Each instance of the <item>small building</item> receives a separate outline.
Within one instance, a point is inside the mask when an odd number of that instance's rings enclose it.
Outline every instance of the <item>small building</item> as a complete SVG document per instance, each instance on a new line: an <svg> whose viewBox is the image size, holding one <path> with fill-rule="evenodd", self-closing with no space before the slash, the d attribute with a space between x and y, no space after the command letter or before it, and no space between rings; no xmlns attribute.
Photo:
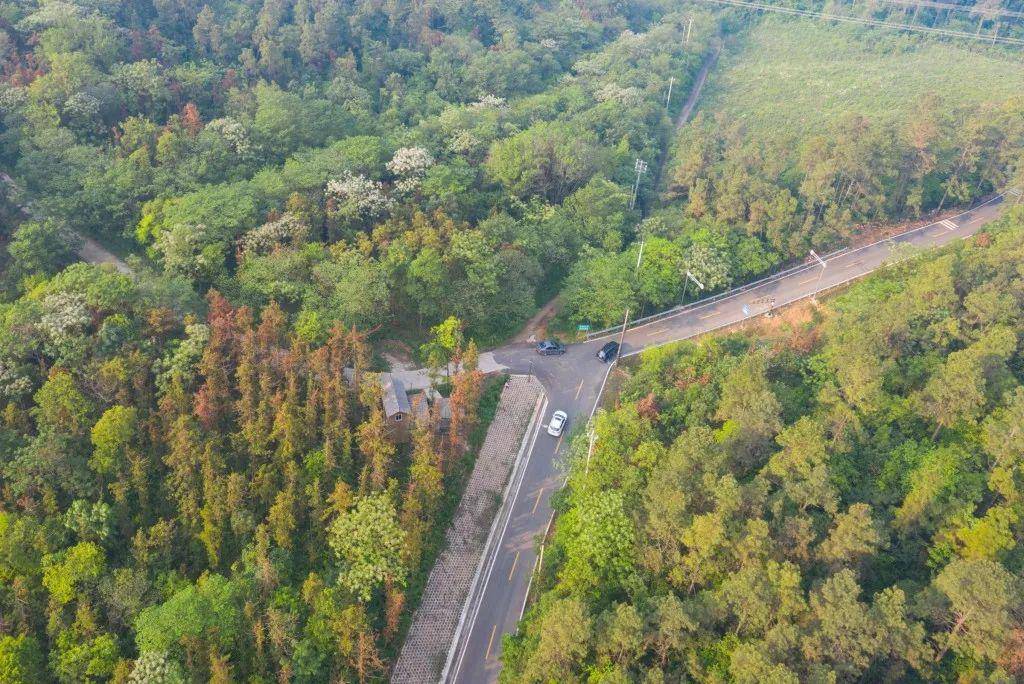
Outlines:
<svg viewBox="0 0 1024 684"><path fill-rule="evenodd" d="M410 427L412 412L412 408L403 383L388 372L381 375L382 399L384 412L389 434L394 442L408 441L411 431Z"/></svg>
<svg viewBox="0 0 1024 684"><path fill-rule="evenodd" d="M419 427L428 426L430 422L430 406L426 393L422 392L409 396L409 400L411 407L411 413L416 426Z"/></svg>

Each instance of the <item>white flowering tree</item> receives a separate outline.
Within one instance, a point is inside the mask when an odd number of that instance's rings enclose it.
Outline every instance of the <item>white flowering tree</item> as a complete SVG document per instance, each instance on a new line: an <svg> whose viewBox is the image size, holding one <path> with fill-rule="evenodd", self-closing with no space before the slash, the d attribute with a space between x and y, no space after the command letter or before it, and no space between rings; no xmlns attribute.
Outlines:
<svg viewBox="0 0 1024 684"><path fill-rule="evenodd" d="M357 229L389 214L395 205L394 200L388 195L382 182L373 180L361 174L354 174L346 170L340 178L329 181L326 187L327 206L329 215L338 222L340 228Z"/></svg>
<svg viewBox="0 0 1024 684"><path fill-rule="evenodd" d="M272 252L277 246L288 246L297 247L305 242L309 234L309 226L297 216L291 213L285 213L275 221L271 221L246 233L240 240L240 249L244 256L266 254Z"/></svg>
<svg viewBox="0 0 1024 684"><path fill-rule="evenodd" d="M46 340L45 347L50 355L70 362L85 350L81 347L87 327L93 318L82 293L58 292L47 296L43 301L43 309L38 325Z"/></svg>
<svg viewBox="0 0 1024 684"><path fill-rule="evenodd" d="M606 82L601 85L595 93L595 98L601 102L612 102L629 107L637 107L641 105L645 96L637 87L631 86L624 87L614 82Z"/></svg>
<svg viewBox="0 0 1024 684"><path fill-rule="evenodd" d="M419 186L428 169L436 162L426 149L419 147L405 147L397 150L392 159L386 166L389 172L396 176L395 190L400 193L407 193L415 191Z"/></svg>
<svg viewBox="0 0 1024 684"><path fill-rule="evenodd" d="M11 359L0 358L0 397L8 399L16 399L29 393L34 386L25 366Z"/></svg>
<svg viewBox="0 0 1024 684"><path fill-rule="evenodd" d="M163 392L169 387L176 376L188 387L194 378L196 367L210 338L210 331L209 326L203 323L192 323L185 326L185 337L162 358L157 361L154 367L157 385Z"/></svg>
<svg viewBox="0 0 1024 684"><path fill-rule="evenodd" d="M135 662L131 674L128 679L128 684L184 684L185 678L180 665L175 661L171 660L165 651L149 651L141 654Z"/></svg>
<svg viewBox="0 0 1024 684"><path fill-rule="evenodd" d="M230 150L239 156L246 157L254 152L254 147L247 128L239 121L231 117L223 117L210 121L205 127L205 131L221 138Z"/></svg>
<svg viewBox="0 0 1024 684"><path fill-rule="evenodd" d="M194 278L210 277L224 267L224 245L216 242L205 224L177 224L161 232L153 246L160 256L166 271Z"/></svg>
<svg viewBox="0 0 1024 684"><path fill-rule="evenodd" d="M729 262L727 256L715 248L703 245L694 245L685 251L684 270L688 270L696 276L705 286L709 292L729 285L732 281Z"/></svg>
<svg viewBox="0 0 1024 684"><path fill-rule="evenodd" d="M492 94L484 94L479 100L469 105L472 109L482 109L501 108L506 106L506 99Z"/></svg>

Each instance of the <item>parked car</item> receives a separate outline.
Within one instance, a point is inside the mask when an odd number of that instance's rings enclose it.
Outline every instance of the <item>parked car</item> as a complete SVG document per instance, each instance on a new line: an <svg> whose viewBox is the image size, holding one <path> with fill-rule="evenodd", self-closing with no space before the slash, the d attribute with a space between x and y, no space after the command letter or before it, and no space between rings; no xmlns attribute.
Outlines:
<svg viewBox="0 0 1024 684"><path fill-rule="evenodd" d="M619 350L619 343L615 341L608 341L597 353L597 358L606 363L613 361L617 357Z"/></svg>
<svg viewBox="0 0 1024 684"><path fill-rule="evenodd" d="M537 344L536 350L539 355L561 355L565 353L566 349L565 345L553 340L546 340Z"/></svg>
<svg viewBox="0 0 1024 684"><path fill-rule="evenodd" d="M566 413L560 410L554 412L548 426L548 434L554 437L559 437L562 433L568 417Z"/></svg>

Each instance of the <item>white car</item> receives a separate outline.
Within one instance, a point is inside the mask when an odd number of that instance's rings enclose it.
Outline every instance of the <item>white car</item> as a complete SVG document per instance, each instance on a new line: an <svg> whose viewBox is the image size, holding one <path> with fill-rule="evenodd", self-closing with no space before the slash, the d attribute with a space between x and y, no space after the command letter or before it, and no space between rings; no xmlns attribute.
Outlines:
<svg viewBox="0 0 1024 684"><path fill-rule="evenodd" d="M552 416L547 429L548 434L554 437L559 437L562 433L568 417L566 413L562 411L555 411Z"/></svg>

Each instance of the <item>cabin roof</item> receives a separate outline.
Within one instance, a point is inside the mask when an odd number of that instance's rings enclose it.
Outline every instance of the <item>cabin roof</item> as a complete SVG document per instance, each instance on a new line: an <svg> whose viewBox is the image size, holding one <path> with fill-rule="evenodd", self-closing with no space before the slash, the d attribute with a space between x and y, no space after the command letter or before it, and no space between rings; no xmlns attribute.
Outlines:
<svg viewBox="0 0 1024 684"><path fill-rule="evenodd" d="M383 394L382 400L386 416L391 417L399 413L406 414L410 413L411 408L408 397L402 382L390 374L381 374L381 382Z"/></svg>

